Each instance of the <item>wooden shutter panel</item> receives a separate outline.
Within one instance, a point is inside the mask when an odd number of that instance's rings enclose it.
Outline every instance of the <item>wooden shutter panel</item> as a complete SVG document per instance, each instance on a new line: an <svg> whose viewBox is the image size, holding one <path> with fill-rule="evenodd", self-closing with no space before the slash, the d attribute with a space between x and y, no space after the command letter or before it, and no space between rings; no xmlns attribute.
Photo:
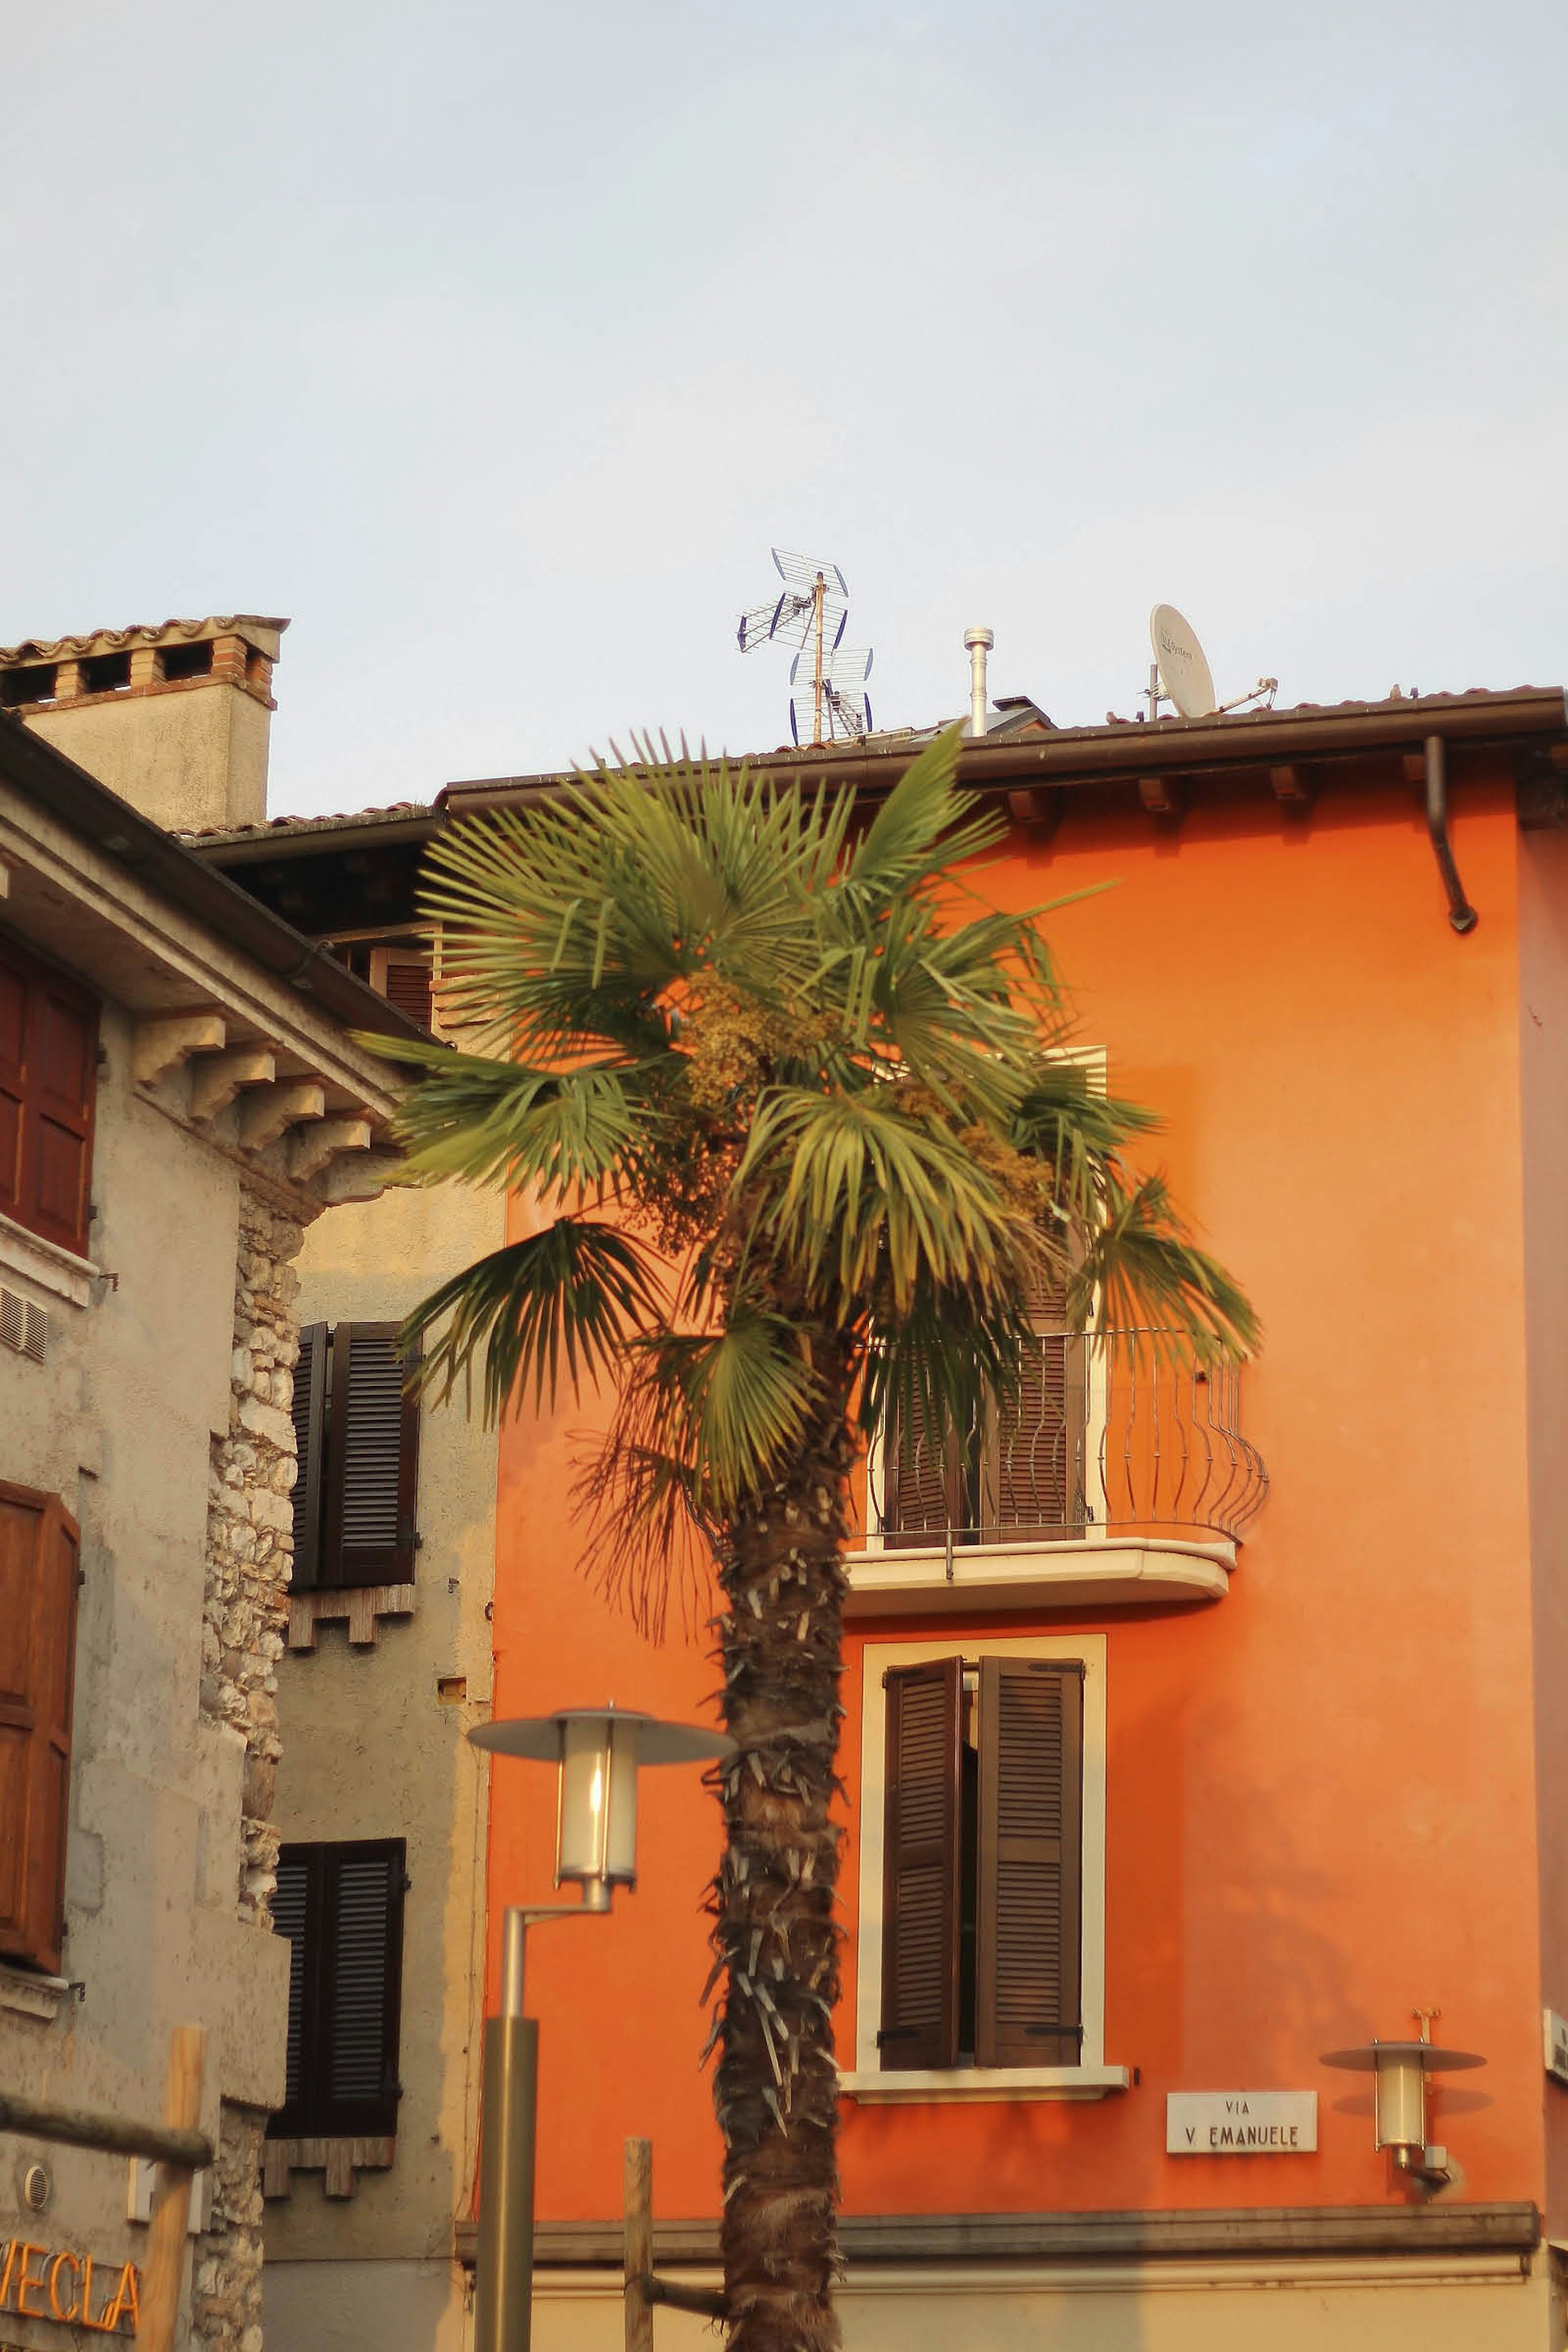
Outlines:
<svg viewBox="0 0 1568 2352"><path fill-rule="evenodd" d="M270 2137L392 2136L396 2130L405 1845L402 1839L288 1846L280 1852L273 1927L290 1941L289 2029L286 2102L268 2126Z"/></svg>
<svg viewBox="0 0 1568 2352"><path fill-rule="evenodd" d="M942 1543L949 1530L963 1529L972 1517L965 1507L965 1485L962 1451L952 1432L937 1438L894 1408L889 1412L884 1455L884 1482L887 1499L881 1539L888 1548L909 1548Z"/></svg>
<svg viewBox="0 0 1568 2352"><path fill-rule="evenodd" d="M27 1221L39 1234L77 1253L85 1253L88 1239L90 1152L96 1079L97 1013L89 1000L51 975L41 973L33 989L28 1046L28 1134L24 1154L24 1192L32 1212Z"/></svg>
<svg viewBox="0 0 1568 2352"><path fill-rule="evenodd" d="M305 2077L307 1998L309 1868L305 1859L296 1852L280 1853L271 1908L274 1932L289 1939L290 1967L288 2008L288 2037L284 2116L299 2107Z"/></svg>
<svg viewBox="0 0 1568 2352"><path fill-rule="evenodd" d="M1030 1306L1032 1342L1026 1348L1016 1392L996 1405L985 1449L981 1517L984 1528L1002 1537L1038 1538L1079 1533L1085 1521L1083 1451L1087 1415L1087 1341L1067 1332L1067 1278L1041 1286Z"/></svg>
<svg viewBox="0 0 1568 2352"><path fill-rule="evenodd" d="M78 1582L79 1531L57 1497L0 1483L0 1954L58 1973L61 1962Z"/></svg>
<svg viewBox="0 0 1568 2352"><path fill-rule="evenodd" d="M85 1254L88 1241L91 1145L95 1099L99 1009L95 1000L66 978L6 940L0 940L0 1211L76 1254Z"/></svg>
<svg viewBox="0 0 1568 2352"><path fill-rule="evenodd" d="M320 1322L300 1327L299 1360L295 1369L291 1412L297 1451L296 1478L292 1495L293 1520L293 1590L309 1590L318 1584L326 1429L324 1406L328 1361L328 1326Z"/></svg>
<svg viewBox="0 0 1568 2352"><path fill-rule="evenodd" d="M879 2046L884 2068L953 2066L958 2058L961 1884L963 1659L952 1657L889 1672L885 1678L887 1710L886 1812L884 1825L884 1920Z"/></svg>
<svg viewBox="0 0 1568 2352"><path fill-rule="evenodd" d="M23 1207L23 1155L27 984L21 969L14 964L0 945L0 1212L20 1220Z"/></svg>
<svg viewBox="0 0 1568 2352"><path fill-rule="evenodd" d="M980 1664L980 1761L976 1968L976 2064L988 2066L1069 2065L1079 2063L1081 2036L1080 1944L1081 1940L1082 1670L1077 1664L982 1657Z"/></svg>
<svg viewBox="0 0 1568 2352"><path fill-rule="evenodd" d="M419 1423L418 1401L405 1391L408 1367L395 1350L396 1323L340 1323L332 1335L325 1532L318 1579L322 1585L351 1586L411 1580L414 1573Z"/></svg>
<svg viewBox="0 0 1568 2352"><path fill-rule="evenodd" d="M428 1030L433 1024L432 968L429 954L415 949L377 948L371 952L370 982L395 1008Z"/></svg>

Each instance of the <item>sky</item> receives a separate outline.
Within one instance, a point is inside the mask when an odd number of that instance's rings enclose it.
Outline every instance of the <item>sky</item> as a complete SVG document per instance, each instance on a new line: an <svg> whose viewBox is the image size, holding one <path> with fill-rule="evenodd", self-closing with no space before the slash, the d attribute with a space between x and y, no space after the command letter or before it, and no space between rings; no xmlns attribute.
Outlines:
<svg viewBox="0 0 1568 2352"><path fill-rule="evenodd" d="M271 812L300 814L430 797L447 780L554 769L649 728L742 752L788 740L788 656L736 649L737 615L773 593L773 544L838 563L851 590L847 643L872 647L875 723L923 725L966 705L965 625L994 628L993 691L1032 694L1060 725L1131 714L1147 677L1149 607L1173 601L1199 632L1223 698L1278 674L1280 703L1568 679L1564 389L1568 384L1568 12L1560 0L1261 0L795 3L636 0L278 0L266 9L134 9L79 0L7 23L0 285L0 642L237 610L291 618L275 679Z"/></svg>

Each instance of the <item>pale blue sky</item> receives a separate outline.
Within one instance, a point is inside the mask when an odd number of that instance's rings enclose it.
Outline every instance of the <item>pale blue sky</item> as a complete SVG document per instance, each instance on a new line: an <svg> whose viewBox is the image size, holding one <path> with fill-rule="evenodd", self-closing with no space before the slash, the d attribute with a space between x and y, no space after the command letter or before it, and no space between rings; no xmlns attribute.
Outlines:
<svg viewBox="0 0 1568 2352"><path fill-rule="evenodd" d="M787 736L785 657L734 649L736 614L769 593L771 541L837 559L852 588L850 639L872 645L878 723L922 722L964 703L966 622L994 627L994 688L1032 693L1064 724L1134 708L1154 600L1176 602L1202 633L1222 695L1277 671L1283 702L1568 677L1563 410L1568 374L1568 9L1558 0L1011 5L665 5L289 0L264 9L129 9L80 0L68 11L13 11L5 40L1 639L231 609L289 614L274 726L274 812L428 796L446 779L551 767L630 727L667 725L742 750Z"/></svg>

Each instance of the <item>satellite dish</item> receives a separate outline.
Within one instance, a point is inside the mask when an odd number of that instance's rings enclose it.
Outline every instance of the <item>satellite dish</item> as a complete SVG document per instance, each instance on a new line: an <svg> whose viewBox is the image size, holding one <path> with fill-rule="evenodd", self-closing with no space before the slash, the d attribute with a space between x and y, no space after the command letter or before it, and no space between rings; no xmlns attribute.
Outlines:
<svg viewBox="0 0 1568 2352"><path fill-rule="evenodd" d="M1182 718L1194 719L1214 714L1216 705L1213 677L1197 636L1179 611L1168 604L1158 604L1152 610L1150 623L1151 639L1163 691Z"/></svg>

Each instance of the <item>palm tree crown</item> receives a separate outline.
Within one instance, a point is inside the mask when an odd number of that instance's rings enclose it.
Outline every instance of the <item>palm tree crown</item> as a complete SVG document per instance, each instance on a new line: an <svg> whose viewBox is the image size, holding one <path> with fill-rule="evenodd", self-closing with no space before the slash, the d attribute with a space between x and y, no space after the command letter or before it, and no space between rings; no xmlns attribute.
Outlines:
<svg viewBox="0 0 1568 2352"><path fill-rule="evenodd" d="M769 2352L833 2343L837 1828L830 1821L850 1477L866 1437L890 1410L926 1430L959 1425L1014 1387L1041 1284L1067 1285L1070 1316L1156 1320L1216 1354L1250 1346L1254 1319L1235 1283L1184 1234L1159 1176L1131 1172L1121 1152L1153 1124L1145 1112L1092 1091L1071 1052L1072 1013L1034 914L997 913L976 895L1002 825L955 786L956 731L921 753L867 824L846 793L805 793L702 758L599 767L552 802L472 818L437 840L424 904L442 933L444 1012L468 1048L397 1046L421 1070L401 1114L411 1179L502 1184L535 1196L539 1227L444 1284L409 1320L427 1347L420 1379L443 1391L476 1375L489 1415L588 1381L614 1397L609 1430L584 1477L603 1570L658 1624L674 1558L711 1557L727 1605L719 1625L724 1717L739 1752L721 1775L728 1843L714 1891L719 2110L726 2145L724 2246L734 2347Z"/></svg>

